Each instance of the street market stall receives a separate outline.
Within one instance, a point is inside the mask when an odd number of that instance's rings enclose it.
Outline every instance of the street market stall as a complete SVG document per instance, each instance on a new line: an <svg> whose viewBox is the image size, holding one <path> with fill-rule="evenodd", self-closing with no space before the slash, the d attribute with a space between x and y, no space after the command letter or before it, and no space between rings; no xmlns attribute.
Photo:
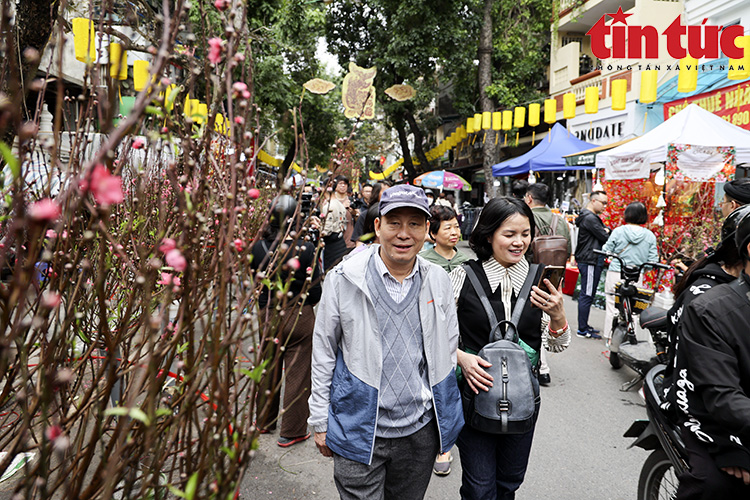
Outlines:
<svg viewBox="0 0 750 500"><path fill-rule="evenodd" d="M604 187L611 199L603 220L611 227L621 224L623 208L631 201L638 200L645 203L651 216L650 227L657 235L660 245L660 252L663 258L670 258L675 255L698 257L708 247L714 245L721 225L715 210L717 183L725 182L733 177L737 165L750 162L750 133L695 105L691 104L648 133L623 145L597 154L596 166L604 171Z"/></svg>
<svg viewBox="0 0 750 500"><path fill-rule="evenodd" d="M492 167L493 177L509 176L521 174L531 171L555 171L578 170L582 167L567 166L564 156L596 147L596 145L583 141L571 134L560 123L555 123L547 137L541 141L532 149L523 155L497 164Z"/></svg>

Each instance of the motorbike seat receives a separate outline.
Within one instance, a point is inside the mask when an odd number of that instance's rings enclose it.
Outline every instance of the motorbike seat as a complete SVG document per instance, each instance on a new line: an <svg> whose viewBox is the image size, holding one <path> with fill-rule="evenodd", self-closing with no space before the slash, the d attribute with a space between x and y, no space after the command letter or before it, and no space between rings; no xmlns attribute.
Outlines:
<svg viewBox="0 0 750 500"><path fill-rule="evenodd" d="M645 309L640 315L639 323L642 328L653 329L665 329L668 325L668 311L658 307L652 306Z"/></svg>

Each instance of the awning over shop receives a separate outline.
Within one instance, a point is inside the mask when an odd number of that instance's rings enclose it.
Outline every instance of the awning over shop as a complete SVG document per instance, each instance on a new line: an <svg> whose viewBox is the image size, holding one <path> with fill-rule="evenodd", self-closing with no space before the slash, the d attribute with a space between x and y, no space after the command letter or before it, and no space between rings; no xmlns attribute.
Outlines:
<svg viewBox="0 0 750 500"><path fill-rule="evenodd" d="M552 128L550 134L532 149L523 155L497 164L492 167L493 176L498 177L516 175L531 171L553 171L576 170L583 167L567 166L564 156L597 147L596 145L581 140L557 122Z"/></svg>
<svg viewBox="0 0 750 500"><path fill-rule="evenodd" d="M601 152L614 148L631 141L635 139L635 137L633 137L607 145L601 146L569 155L564 156L566 166L573 167L581 167L594 168L595 164L596 155Z"/></svg>

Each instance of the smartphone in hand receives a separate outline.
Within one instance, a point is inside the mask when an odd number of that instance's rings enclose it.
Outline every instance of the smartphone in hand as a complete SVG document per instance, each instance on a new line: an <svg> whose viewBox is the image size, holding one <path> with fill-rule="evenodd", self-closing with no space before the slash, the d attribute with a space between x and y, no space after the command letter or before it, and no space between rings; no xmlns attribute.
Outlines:
<svg viewBox="0 0 750 500"><path fill-rule="evenodd" d="M539 281L537 285L540 289L545 290L547 287L544 281L546 279L550 281L552 285L555 289L559 288L560 283L564 276L565 271L565 267L561 266L546 266Z"/></svg>

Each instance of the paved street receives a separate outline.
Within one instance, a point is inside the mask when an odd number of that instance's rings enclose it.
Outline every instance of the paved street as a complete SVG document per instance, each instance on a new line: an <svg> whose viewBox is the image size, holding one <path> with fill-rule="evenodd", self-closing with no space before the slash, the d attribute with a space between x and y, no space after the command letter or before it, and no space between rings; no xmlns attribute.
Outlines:
<svg viewBox="0 0 750 500"><path fill-rule="evenodd" d="M602 341L578 338L574 335L573 343L565 352L548 356L553 384L542 388L542 406L526 480L516 496L518 500L545 499L568 500L635 500L639 469L649 453L637 448L627 449L631 440L621 437L634 419L646 418L645 407L636 389L626 393L619 392L620 385L634 375L627 367L617 371L610 368ZM272 498L283 499L338 498L333 480L332 460L319 455L312 440L286 450L276 446L277 433L260 437L260 447L243 483L242 498L253 499ZM460 464L456 452L452 473L446 477L433 476L426 498L438 500L459 498ZM575 327L577 303L566 297L566 309L571 325ZM592 309L591 324L602 325L604 316L602 310Z"/></svg>

